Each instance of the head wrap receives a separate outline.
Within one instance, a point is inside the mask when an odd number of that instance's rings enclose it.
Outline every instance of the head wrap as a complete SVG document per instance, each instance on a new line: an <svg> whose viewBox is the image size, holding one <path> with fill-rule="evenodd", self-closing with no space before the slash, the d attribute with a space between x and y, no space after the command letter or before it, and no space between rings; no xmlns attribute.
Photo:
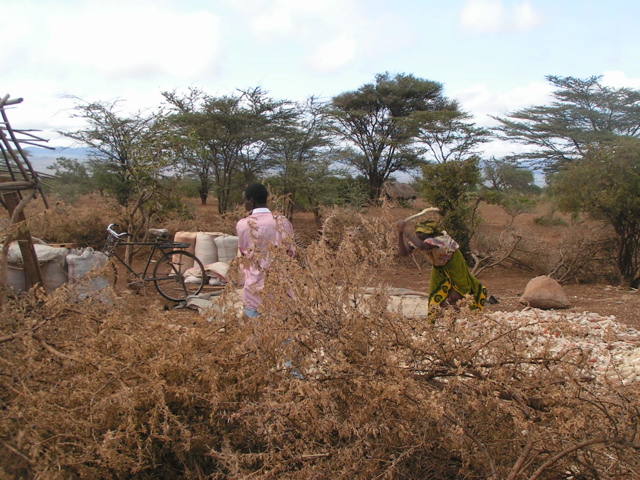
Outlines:
<svg viewBox="0 0 640 480"><path fill-rule="evenodd" d="M436 236L441 234L442 230L437 227L437 222L434 220L428 220L423 222L417 223L415 227L415 233L422 233L426 235L434 235Z"/></svg>

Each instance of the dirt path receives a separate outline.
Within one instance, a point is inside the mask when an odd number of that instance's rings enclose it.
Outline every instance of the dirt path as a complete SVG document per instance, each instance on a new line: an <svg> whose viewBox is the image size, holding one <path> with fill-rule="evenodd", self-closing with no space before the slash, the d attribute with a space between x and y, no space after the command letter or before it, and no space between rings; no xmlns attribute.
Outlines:
<svg viewBox="0 0 640 480"><path fill-rule="evenodd" d="M572 305L570 309L577 312L588 311L604 316L614 315L618 320L635 328L640 328L640 292L606 285L582 285L568 284L563 287ZM498 298L501 303L487 306L487 311L512 311L521 310L526 307L518 302L529 280L535 275L527 273L511 271L499 268L483 271L479 279L488 289L490 294ZM428 291L429 269L419 270L417 266L409 261L402 259L397 262L397 268L384 278L390 286L415 289L421 291Z"/></svg>

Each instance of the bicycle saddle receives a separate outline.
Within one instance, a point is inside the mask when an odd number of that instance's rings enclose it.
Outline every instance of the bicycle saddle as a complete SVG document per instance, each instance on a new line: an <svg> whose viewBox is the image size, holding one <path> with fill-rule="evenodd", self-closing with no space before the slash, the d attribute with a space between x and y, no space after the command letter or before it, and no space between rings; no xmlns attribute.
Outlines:
<svg viewBox="0 0 640 480"><path fill-rule="evenodd" d="M167 229L160 229L152 228L148 230L148 233L158 238L167 238L169 233Z"/></svg>

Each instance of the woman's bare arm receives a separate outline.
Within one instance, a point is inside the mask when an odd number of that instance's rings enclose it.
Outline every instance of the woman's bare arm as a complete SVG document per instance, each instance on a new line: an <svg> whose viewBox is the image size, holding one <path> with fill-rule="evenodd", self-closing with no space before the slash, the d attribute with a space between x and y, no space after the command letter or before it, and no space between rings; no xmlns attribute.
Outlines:
<svg viewBox="0 0 640 480"><path fill-rule="evenodd" d="M427 251L436 248L436 247L419 239L414 233L405 231L406 227L406 221L402 220L397 222L396 227L398 231L398 252L400 256L405 256L410 255L413 250L413 248L405 243L405 237L418 249Z"/></svg>
<svg viewBox="0 0 640 480"><path fill-rule="evenodd" d="M402 256L406 256L410 254L413 249L406 245L404 241L404 236L419 250L428 251L438 247L419 239L413 232L404 231L408 223L401 219L396 225L398 232L398 253Z"/></svg>

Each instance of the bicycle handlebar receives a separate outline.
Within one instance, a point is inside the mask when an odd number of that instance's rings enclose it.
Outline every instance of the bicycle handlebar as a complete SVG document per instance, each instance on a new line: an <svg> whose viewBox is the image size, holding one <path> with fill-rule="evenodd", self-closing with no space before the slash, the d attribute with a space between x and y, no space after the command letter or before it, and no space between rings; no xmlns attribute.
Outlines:
<svg viewBox="0 0 640 480"><path fill-rule="evenodd" d="M118 225L113 223L107 226L107 230L109 234L118 239L124 237L129 236L133 236L129 233L127 232L117 233L114 229L113 231L113 227L118 227Z"/></svg>

